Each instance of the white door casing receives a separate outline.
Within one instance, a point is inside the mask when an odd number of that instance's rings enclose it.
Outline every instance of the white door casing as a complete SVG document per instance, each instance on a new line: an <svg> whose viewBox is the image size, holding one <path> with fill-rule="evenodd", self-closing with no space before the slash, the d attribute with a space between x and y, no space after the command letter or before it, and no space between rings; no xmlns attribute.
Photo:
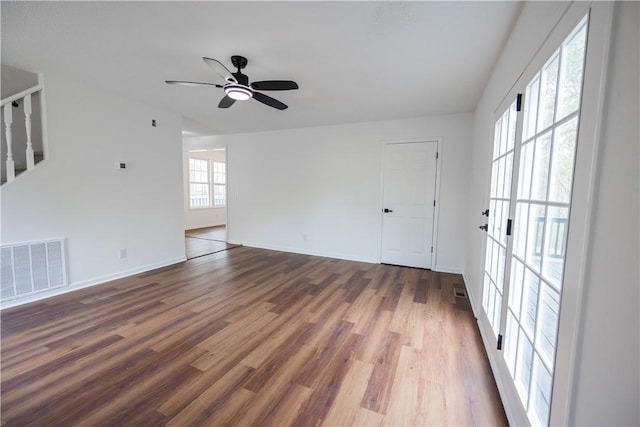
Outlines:
<svg viewBox="0 0 640 427"><path fill-rule="evenodd" d="M381 262L386 263L427 269L432 267L432 252L435 209L438 141L425 141L423 142L391 143L384 145L383 156L383 188Z"/></svg>

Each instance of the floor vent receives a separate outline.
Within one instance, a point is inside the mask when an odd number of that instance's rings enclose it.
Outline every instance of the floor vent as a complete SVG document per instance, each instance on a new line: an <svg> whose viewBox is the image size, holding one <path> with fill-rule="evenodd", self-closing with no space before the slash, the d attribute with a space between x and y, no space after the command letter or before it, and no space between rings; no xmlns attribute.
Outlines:
<svg viewBox="0 0 640 427"><path fill-rule="evenodd" d="M458 298L467 298L467 294L465 289L461 288L455 288L453 289L454 293L454 296Z"/></svg>
<svg viewBox="0 0 640 427"><path fill-rule="evenodd" d="M0 295L0 301L4 301L62 286L67 285L65 243L63 239L1 246Z"/></svg>

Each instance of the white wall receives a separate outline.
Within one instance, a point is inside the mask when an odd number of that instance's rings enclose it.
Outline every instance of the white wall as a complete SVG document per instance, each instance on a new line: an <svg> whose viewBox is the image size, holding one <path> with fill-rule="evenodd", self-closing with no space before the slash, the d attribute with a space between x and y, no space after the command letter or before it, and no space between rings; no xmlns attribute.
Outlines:
<svg viewBox="0 0 640 427"><path fill-rule="evenodd" d="M578 356L572 425L640 425L640 302L639 251L640 219L639 206L640 184L640 135L638 125L640 118L639 103L640 2L620 2L614 15L613 36L601 145L598 184L591 235L591 254L586 275L582 338L577 351Z"/></svg>
<svg viewBox="0 0 640 427"><path fill-rule="evenodd" d="M188 152L183 152L183 181L185 230L190 230L200 228L222 225L226 225L226 207L219 207L191 209L189 205L189 175L188 158L190 157L214 161L226 162L226 154L224 150L209 150L192 153Z"/></svg>
<svg viewBox="0 0 640 427"><path fill-rule="evenodd" d="M577 368L569 375L574 378L573 399L568 410L571 425L639 425L639 331L638 224L638 166L638 3L621 4L613 25L615 33L604 122L605 132L600 142L598 197L593 213L592 235L590 245L591 260L584 286L585 298L582 310L583 322L577 327L580 336L576 350ZM477 107L475 121L468 216L464 230L469 236L464 274L475 307L481 307L483 251L484 239L476 227L483 222L479 212L485 208L489 186L490 162L495 111L568 6L567 2L532 2L526 4Z"/></svg>
<svg viewBox="0 0 640 427"><path fill-rule="evenodd" d="M62 237L67 239L69 278L72 286L83 286L156 266L164 265L184 259L182 176L181 121L180 116L143 105L77 83L55 75L46 75L45 79L50 155L33 170L1 187L2 243L6 244ZM127 162L127 170L115 170L115 161ZM118 251L127 248L128 257L120 260ZM158 127L151 127L151 119L157 119Z"/></svg>
<svg viewBox="0 0 640 427"><path fill-rule="evenodd" d="M472 114L461 114L409 119L225 136L188 140L190 149L228 147L229 200L228 205L228 233L230 241L247 245L379 263L381 220L381 166L383 141L437 137L443 137L440 161L442 169L440 189L437 255L434 269L461 272L464 262L465 233L461 226L466 219Z"/></svg>

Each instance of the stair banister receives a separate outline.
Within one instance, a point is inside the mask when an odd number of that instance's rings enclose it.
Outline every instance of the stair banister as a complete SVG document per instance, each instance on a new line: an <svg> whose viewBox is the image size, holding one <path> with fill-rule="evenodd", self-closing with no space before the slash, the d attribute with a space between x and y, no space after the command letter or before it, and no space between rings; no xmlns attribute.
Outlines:
<svg viewBox="0 0 640 427"><path fill-rule="evenodd" d="M26 158L27 170L33 169L35 165L34 158L34 152L32 144L31 135L31 119L32 111L31 98L31 94L27 94L24 98L24 111L25 117L26 139L27 137L26 146Z"/></svg>
<svg viewBox="0 0 640 427"><path fill-rule="evenodd" d="M41 91L43 87L41 83L37 85L1 100L0 106L3 110L5 125L5 133L7 144L7 155L6 164L7 182L15 180L15 164L13 155L12 140L12 130L13 118L12 103L15 101L23 100L24 104L25 123L26 135L26 160L27 170L33 169L35 165L34 151L32 144L32 128L31 124L32 108L32 94Z"/></svg>
<svg viewBox="0 0 640 427"><path fill-rule="evenodd" d="M15 167L12 150L12 129L11 127L13 122L12 111L12 105L8 103L4 108L5 132L7 144L7 153L6 166L7 182L11 181L15 179Z"/></svg>
<svg viewBox="0 0 640 427"><path fill-rule="evenodd" d="M35 93L43 89L43 88L42 84L39 84L32 87L22 91L18 93L1 100L0 104L3 108L6 104L11 103L14 101L17 101L25 97L26 95Z"/></svg>

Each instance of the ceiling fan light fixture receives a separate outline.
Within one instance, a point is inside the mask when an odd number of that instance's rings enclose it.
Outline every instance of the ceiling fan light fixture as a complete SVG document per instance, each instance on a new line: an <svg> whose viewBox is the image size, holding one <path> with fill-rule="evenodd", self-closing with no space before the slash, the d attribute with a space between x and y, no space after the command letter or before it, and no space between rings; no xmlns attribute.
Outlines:
<svg viewBox="0 0 640 427"><path fill-rule="evenodd" d="M241 101L250 99L253 95L253 91L248 87L243 85L235 84L227 84L224 88L226 95L235 100L239 100Z"/></svg>

